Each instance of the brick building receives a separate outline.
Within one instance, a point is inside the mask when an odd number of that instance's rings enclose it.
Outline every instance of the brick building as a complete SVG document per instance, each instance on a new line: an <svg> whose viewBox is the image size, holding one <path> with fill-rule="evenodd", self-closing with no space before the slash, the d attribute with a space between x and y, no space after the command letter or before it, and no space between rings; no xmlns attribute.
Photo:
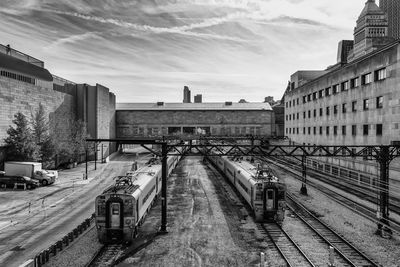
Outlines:
<svg viewBox="0 0 400 267"><path fill-rule="evenodd" d="M298 81L300 71L291 77L291 81L284 95L285 107L285 133L293 142L308 145L387 145L394 141L400 141L400 90L398 86L400 82L400 41L393 41L385 44L381 42L375 42L374 37L382 41L382 35L366 34L363 39L357 41L365 45L357 46L356 51L348 60L318 73L314 71L315 75ZM329 158L313 159L307 162L312 166L337 176L353 179L359 183L363 183L374 186L378 175L377 162L357 159ZM392 162L390 172L391 182L399 185L400 169L399 160ZM382 13L373 1L368 1L361 16L371 16ZM360 26L355 29L355 39L359 38ZM372 48L366 43L373 44L379 43L379 47ZM370 39L367 43L364 39Z"/></svg>
<svg viewBox="0 0 400 267"><path fill-rule="evenodd" d="M274 113L271 107L268 103L234 103L230 102L220 103L169 103L159 102L157 103L117 103L116 113L117 123L117 138L125 138L139 136L147 136L175 135L188 134L186 135L198 134L236 136L242 136L250 134L269 137L270 136L276 136Z"/></svg>
<svg viewBox="0 0 400 267"><path fill-rule="evenodd" d="M111 138L115 137L115 95L107 88L98 84L94 86L83 84L76 84L51 74L48 70L44 68L44 62L9 47L0 45L0 165L6 156L4 151L1 147L4 143L4 139L7 135L6 131L11 124L15 114L20 111L29 118L37 109L40 102L44 107L46 112L49 116L50 131L57 131L60 143L66 139L71 128L70 123L79 119L87 124L87 130L91 137L96 138ZM103 151L106 156L115 149L113 146L109 152L107 144Z"/></svg>

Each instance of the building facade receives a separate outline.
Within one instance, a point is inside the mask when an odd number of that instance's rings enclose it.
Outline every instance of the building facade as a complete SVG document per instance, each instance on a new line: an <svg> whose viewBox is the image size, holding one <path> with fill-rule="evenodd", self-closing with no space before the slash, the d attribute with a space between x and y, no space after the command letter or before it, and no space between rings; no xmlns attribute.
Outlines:
<svg viewBox="0 0 400 267"><path fill-rule="evenodd" d="M396 0L379 0L379 7L385 12L386 12L388 19L388 35L393 38L398 39L400 38L400 1Z"/></svg>
<svg viewBox="0 0 400 267"><path fill-rule="evenodd" d="M292 80L285 93L285 134L295 143L307 145L387 145L400 140L400 90L398 86L400 82L400 41L394 41L381 48L370 51L368 46L364 46L363 51L357 51L360 55L345 63L326 70L318 76L307 80L301 84L297 84L291 76ZM329 173L372 186L376 184L379 174L376 162L357 158L353 159L339 158L328 158L310 159L309 164L318 169L323 169ZM400 167L399 160L395 160L391 164L390 174L391 182L400 187ZM370 14L368 10L363 9L363 14ZM360 31L356 28L355 39ZM370 6L371 1L367 1L366 6ZM373 10L377 12L374 5Z"/></svg>
<svg viewBox="0 0 400 267"><path fill-rule="evenodd" d="M0 45L0 168L7 155L4 150L4 140L7 136L7 130L12 123L14 116L17 112L22 112L29 120L39 107L39 103L43 105L48 116L50 131L56 134L57 138L57 142L62 142L67 139L72 128L73 122L79 120L87 124L87 133L93 138L111 138L115 137L115 95L109 91L109 89L100 85L91 86L84 84L76 84L51 74L48 70L44 68L44 62L9 47ZM104 147L103 155L107 156L116 149L108 144Z"/></svg>
<svg viewBox="0 0 400 267"><path fill-rule="evenodd" d="M234 103L230 102L220 103L167 103L160 102L156 103L117 103L116 119L117 123L117 138L128 138L142 136L185 135L215 135L238 136L253 135L269 137L276 136L274 120L274 113L271 107L268 103Z"/></svg>
<svg viewBox="0 0 400 267"><path fill-rule="evenodd" d="M190 91L188 86L184 86L183 94L184 98L183 99L183 103L191 103L191 91Z"/></svg>

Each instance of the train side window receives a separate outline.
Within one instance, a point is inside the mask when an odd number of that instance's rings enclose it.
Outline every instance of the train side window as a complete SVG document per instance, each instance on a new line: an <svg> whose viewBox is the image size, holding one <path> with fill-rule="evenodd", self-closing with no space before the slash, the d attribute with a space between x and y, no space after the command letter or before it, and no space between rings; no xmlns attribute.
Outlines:
<svg viewBox="0 0 400 267"><path fill-rule="evenodd" d="M101 216L105 216L106 212L105 207L105 205L100 205L99 203L98 208L98 215Z"/></svg>

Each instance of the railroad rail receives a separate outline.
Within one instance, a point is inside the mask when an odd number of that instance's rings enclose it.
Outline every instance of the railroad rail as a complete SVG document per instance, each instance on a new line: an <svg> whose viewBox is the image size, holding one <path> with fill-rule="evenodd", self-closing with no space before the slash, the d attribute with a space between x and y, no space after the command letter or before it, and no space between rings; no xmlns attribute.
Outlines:
<svg viewBox="0 0 400 267"><path fill-rule="evenodd" d="M307 184L315 188L323 194L342 205L369 220L376 223L379 223L379 221L376 217L376 210L355 201L341 194L322 185L316 184L309 180L308 179ZM355 188L342 185L338 182L335 183L329 179L323 179L322 183L323 182L336 187L357 197L361 199L366 200L373 204L377 203L375 198L375 203L372 197L366 193L356 189ZM400 223L395 220L391 219L390 222L391 225L385 225L390 229L395 232L400 233ZM282 169L286 171L293 166L291 163L285 162L286 167L284 167L272 160L268 159L267 161ZM395 203L391 203L391 209L400 210L400 206ZM297 179L302 180L302 176L293 171L289 170ZM322 180L314 176L319 174L314 172L310 176L318 180ZM321 175L318 176L321 178Z"/></svg>
<svg viewBox="0 0 400 267"><path fill-rule="evenodd" d="M274 255L278 254L283 260L287 266L306 266L315 267L314 263L313 263L299 246L279 225L275 223L271 222L272 223L258 223L257 226L258 230L268 236L273 245L272 247L269 247L269 251L273 253Z"/></svg>
<svg viewBox="0 0 400 267"><path fill-rule="evenodd" d="M124 249L124 246L121 244L109 244L101 247L98 252L94 255L90 262L85 265L85 267L90 267L111 266L116 262L117 258L121 256Z"/></svg>
<svg viewBox="0 0 400 267"><path fill-rule="evenodd" d="M363 266L365 267L370 266L377 267L380 265L371 259L361 251L355 247L334 230L327 225L315 216L309 211L303 205L298 202L288 193L287 196L287 203L288 208L316 234L327 244L335 249L335 251L339 257L338 260L345 266Z"/></svg>

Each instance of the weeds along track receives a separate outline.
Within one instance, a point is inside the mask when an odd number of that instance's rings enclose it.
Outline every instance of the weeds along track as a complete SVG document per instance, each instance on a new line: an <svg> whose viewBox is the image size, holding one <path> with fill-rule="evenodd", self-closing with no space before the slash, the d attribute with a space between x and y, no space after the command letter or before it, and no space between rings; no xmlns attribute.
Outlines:
<svg viewBox="0 0 400 267"><path fill-rule="evenodd" d="M294 199L290 194L287 194L287 205L290 210L314 233L321 239L321 242L333 247L335 250L335 258L344 266L374 266L378 267L380 265L366 255L366 254L355 247L348 241L344 239L341 235L320 220L309 211L301 204Z"/></svg>

